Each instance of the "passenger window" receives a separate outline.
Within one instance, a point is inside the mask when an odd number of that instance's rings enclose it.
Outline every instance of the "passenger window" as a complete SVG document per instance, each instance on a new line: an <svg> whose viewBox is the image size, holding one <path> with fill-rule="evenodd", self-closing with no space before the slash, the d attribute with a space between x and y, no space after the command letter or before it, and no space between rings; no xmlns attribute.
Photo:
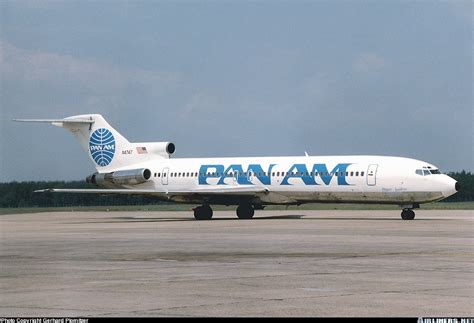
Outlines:
<svg viewBox="0 0 474 323"><path fill-rule="evenodd" d="M158 173L157 176L160 177L160 173Z"/></svg>
<svg viewBox="0 0 474 323"><path fill-rule="evenodd" d="M355 174L355 176L359 176L359 172L357 171Z"/></svg>
<svg viewBox="0 0 474 323"><path fill-rule="evenodd" d="M364 172L361 172L361 176L364 176Z"/></svg>

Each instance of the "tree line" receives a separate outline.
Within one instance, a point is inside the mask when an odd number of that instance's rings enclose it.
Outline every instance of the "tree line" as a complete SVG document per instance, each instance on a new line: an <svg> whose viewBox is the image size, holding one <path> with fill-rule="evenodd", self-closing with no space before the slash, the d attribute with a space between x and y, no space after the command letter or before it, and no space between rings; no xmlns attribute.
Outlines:
<svg viewBox="0 0 474 323"><path fill-rule="evenodd" d="M46 207L92 206L136 205L142 205L159 204L163 202L154 197L134 195L109 195L87 194L36 193L34 193L35 190L50 188L85 189L97 188L91 184L88 184L82 181L37 181L33 182L18 182L0 183L0 208ZM474 174L464 171L459 172L452 172L447 174L460 183L461 189L458 193L444 200L446 202L457 202L474 201Z"/></svg>
<svg viewBox="0 0 474 323"><path fill-rule="evenodd" d="M127 195L107 195L91 194L61 193L36 193L33 191L50 188L73 189L90 189L98 187L88 184L83 181L71 181L67 182L61 181L36 181L34 182L18 182L0 183L0 208L7 208L44 207L59 207L82 206L103 206L126 205L142 205L157 204L161 202L157 199L149 196Z"/></svg>

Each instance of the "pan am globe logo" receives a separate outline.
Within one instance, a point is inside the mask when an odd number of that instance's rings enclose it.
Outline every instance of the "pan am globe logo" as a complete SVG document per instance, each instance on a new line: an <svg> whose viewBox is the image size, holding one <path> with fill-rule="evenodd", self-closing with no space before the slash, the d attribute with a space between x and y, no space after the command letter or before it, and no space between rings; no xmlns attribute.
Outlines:
<svg viewBox="0 0 474 323"><path fill-rule="evenodd" d="M103 167L108 165L112 160L114 156L115 152L115 139L113 135L109 130L104 128L101 128L94 131L91 136L89 142L89 150L91 155L93 159L97 165Z"/></svg>

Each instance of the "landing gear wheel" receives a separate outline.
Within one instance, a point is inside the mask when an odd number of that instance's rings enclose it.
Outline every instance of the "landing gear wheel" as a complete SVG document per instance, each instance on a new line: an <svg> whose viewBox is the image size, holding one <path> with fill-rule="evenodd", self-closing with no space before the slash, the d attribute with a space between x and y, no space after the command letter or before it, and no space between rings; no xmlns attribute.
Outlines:
<svg viewBox="0 0 474 323"><path fill-rule="evenodd" d="M404 209L401 214L401 218L404 220L413 220L415 217L415 212L413 210L409 209Z"/></svg>
<svg viewBox="0 0 474 323"><path fill-rule="evenodd" d="M253 218L254 214L254 208L250 205L246 204L242 204L241 206L240 204L236 211L237 215L239 219L249 219Z"/></svg>
<svg viewBox="0 0 474 323"><path fill-rule="evenodd" d="M213 212L212 208L208 205L201 205L203 206L196 207L194 210L194 216L196 220L208 220L212 219Z"/></svg>

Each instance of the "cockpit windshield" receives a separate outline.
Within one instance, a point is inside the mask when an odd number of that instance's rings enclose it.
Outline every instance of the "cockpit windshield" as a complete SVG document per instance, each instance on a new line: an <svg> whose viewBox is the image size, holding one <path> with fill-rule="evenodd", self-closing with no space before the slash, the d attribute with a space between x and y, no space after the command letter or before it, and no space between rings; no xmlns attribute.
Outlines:
<svg viewBox="0 0 474 323"><path fill-rule="evenodd" d="M426 176L434 174L441 174L440 170L439 169L435 169L430 167L424 167L421 169L416 169L415 173L418 175L425 176Z"/></svg>

